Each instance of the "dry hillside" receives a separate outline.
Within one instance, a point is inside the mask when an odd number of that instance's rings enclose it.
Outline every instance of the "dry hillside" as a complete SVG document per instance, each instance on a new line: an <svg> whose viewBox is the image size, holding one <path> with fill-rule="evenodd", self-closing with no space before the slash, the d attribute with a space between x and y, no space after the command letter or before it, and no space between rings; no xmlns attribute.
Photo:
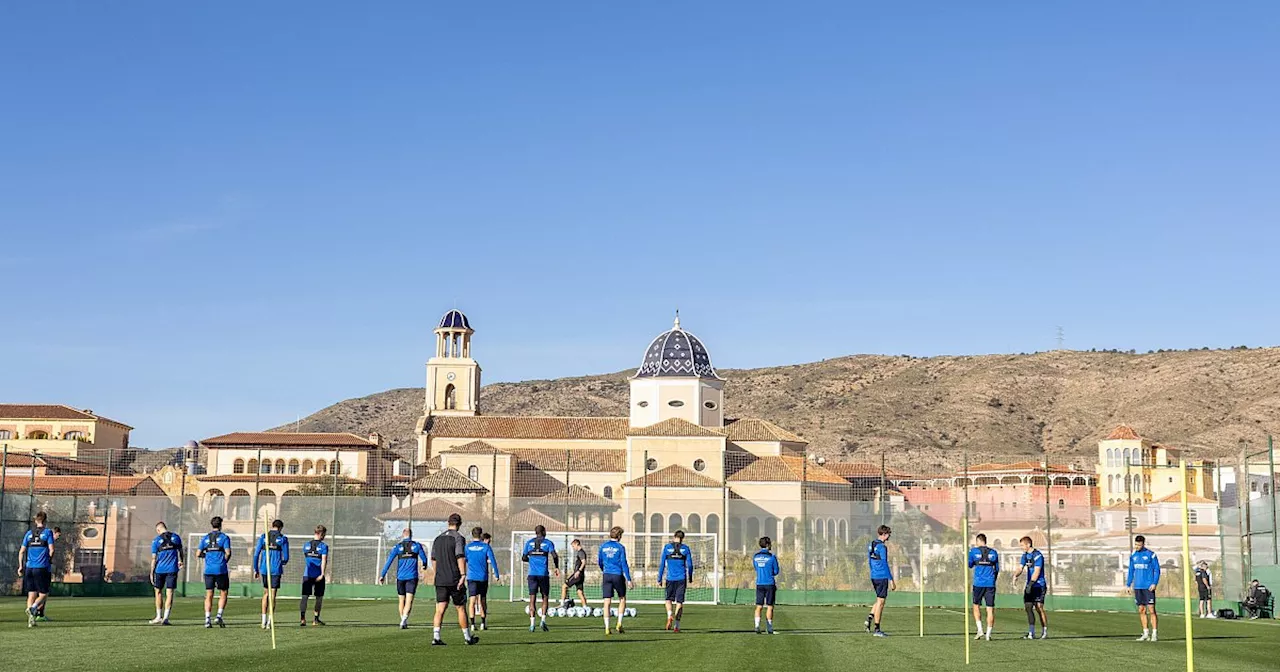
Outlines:
<svg viewBox="0 0 1280 672"><path fill-rule="evenodd" d="M855 356L797 365L724 371L728 415L767 418L808 438L812 451L831 457L876 462L883 451L890 466L916 469L955 464L967 447L973 460L1008 459L1050 452L1055 458L1091 465L1097 440L1119 423L1131 424L1145 436L1209 457L1234 454L1242 437L1258 445L1280 425L1280 349L1178 351L1143 354L1058 351L1028 355L947 356L924 358L881 356ZM482 413L497 415L627 415L627 373L488 385L482 391ZM381 432L399 447L412 445L412 429L422 410L422 389L396 389L335 404L301 420L303 431Z"/></svg>

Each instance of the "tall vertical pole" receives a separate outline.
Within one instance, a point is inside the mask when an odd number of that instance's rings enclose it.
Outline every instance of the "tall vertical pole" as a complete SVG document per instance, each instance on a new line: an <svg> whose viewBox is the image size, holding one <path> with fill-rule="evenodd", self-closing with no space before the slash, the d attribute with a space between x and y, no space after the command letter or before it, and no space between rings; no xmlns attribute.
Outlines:
<svg viewBox="0 0 1280 672"><path fill-rule="evenodd" d="M4 509L5 481L7 474L8 443L2 445L2 454L0 454L0 539L3 539L3 533L4 517L3 513Z"/></svg>
<svg viewBox="0 0 1280 672"><path fill-rule="evenodd" d="M490 523L489 528L491 535L496 524L496 477L498 449L494 446L492 456L491 485L491 502Z"/></svg>
<svg viewBox="0 0 1280 672"><path fill-rule="evenodd" d="M179 517L177 523L177 532L180 539L184 539L183 533L184 527L183 523L186 513L185 508L186 478L187 474L185 460L185 447L184 450L184 461L181 467L180 478L182 479L180 492L179 505ZM185 598L187 595L186 579L189 575L189 571L184 576L182 583L181 595ZM183 555L187 555L187 548L183 545L182 552ZM187 559L183 558L184 565Z"/></svg>
<svg viewBox="0 0 1280 672"><path fill-rule="evenodd" d="M805 597L803 602L808 603L809 587L808 576L811 570L809 547L809 542L812 536L809 530L809 524L807 516L807 466L809 459L807 455L802 462L802 476L800 489L801 509L801 527L804 531L803 536L804 545L803 556L804 560L802 576L802 592Z"/></svg>
<svg viewBox="0 0 1280 672"><path fill-rule="evenodd" d="M1127 505L1127 512L1125 524L1129 540L1129 552L1132 554L1134 550L1134 529L1136 521L1133 516L1133 509L1132 486L1131 471L1132 459L1125 459L1125 490Z"/></svg>
<svg viewBox="0 0 1280 672"><path fill-rule="evenodd" d="M1047 560L1044 572L1046 600L1051 600L1052 586L1048 577L1048 570L1052 568L1053 555L1052 546L1052 535L1051 480L1048 460L1046 455L1043 462L1045 484L1046 542ZM1045 605L1047 609L1051 607L1052 603Z"/></svg>
<svg viewBox="0 0 1280 672"><path fill-rule="evenodd" d="M36 464L38 457L37 451L34 448L31 452L31 467L29 480L28 503L28 512L27 519L28 525L31 525L34 514L35 498L34 499Z"/></svg>
<svg viewBox="0 0 1280 672"><path fill-rule="evenodd" d="M258 493L260 489L260 477L262 470L262 449L260 445L257 451L257 465L254 475L254 479L253 493L251 493L251 517L253 521L251 539L251 544L256 544L258 536L257 532L258 526Z"/></svg>
<svg viewBox="0 0 1280 672"><path fill-rule="evenodd" d="M649 458L647 449L643 454L642 471L643 475L642 490L642 519L641 523L647 533L652 531L649 529L648 506L648 475L649 469L648 464ZM649 566L649 536L642 537L645 541L643 553L644 553L644 566L647 570Z"/></svg>
<svg viewBox="0 0 1280 672"><path fill-rule="evenodd" d="M888 502L886 473L885 462L885 454L882 450L881 457L879 503L881 510L881 524L887 524L887 506Z"/></svg>
<svg viewBox="0 0 1280 672"><path fill-rule="evenodd" d="M1241 535L1242 579L1251 576L1252 553L1251 544L1252 546L1251 502L1249 488L1251 476L1247 443L1242 439L1240 443L1241 462L1243 472L1237 480L1238 503L1242 506L1240 520Z"/></svg>
<svg viewBox="0 0 1280 672"><path fill-rule="evenodd" d="M99 509L103 519L101 537L99 580L99 586L100 596L105 593L106 574L105 569L106 565L107 531L111 513L111 502L110 498L111 480L113 474L114 446L108 446L107 470L105 486L105 494L103 504Z"/></svg>
<svg viewBox="0 0 1280 672"><path fill-rule="evenodd" d="M1270 503L1272 521L1273 561L1280 565L1280 528L1277 524L1277 494L1275 490L1276 481L1275 474L1275 461L1272 435L1268 435L1267 444L1268 461L1267 488L1271 492Z"/></svg>
<svg viewBox="0 0 1280 672"><path fill-rule="evenodd" d="M570 478L570 472L571 450L566 448L565 455L565 484L563 508L563 521L566 531L572 530L569 525L568 518Z"/></svg>
<svg viewBox="0 0 1280 672"><path fill-rule="evenodd" d="M924 556L925 546L924 537L921 535L919 546L919 566L920 575L917 579L919 598L919 636L924 637L925 624L924 623L924 577L925 565Z"/></svg>
<svg viewBox="0 0 1280 672"><path fill-rule="evenodd" d="M331 487L331 529L334 535L333 539L334 543L330 545L329 567L334 567L334 557L338 538L336 522L336 516L338 487L338 477L340 462L340 454L339 450L335 448L334 458L330 464L330 468L332 476ZM330 574L334 574L331 569ZM412 506L412 497L410 503Z"/></svg>
<svg viewBox="0 0 1280 672"><path fill-rule="evenodd" d="M1191 555L1189 533L1189 519L1187 489L1187 467L1186 458L1181 458L1180 463L1181 520L1183 592L1186 658L1187 672L1194 672L1192 608L1191 588L1192 584Z"/></svg>
<svg viewBox="0 0 1280 672"><path fill-rule="evenodd" d="M968 494L969 486L968 455L966 447L964 454L964 478L962 482L964 486L964 512L962 525L963 531L963 538L961 546L962 555L961 560L965 568L965 580L961 588L961 611L965 626L964 640L965 644L965 665L970 664L970 651L971 643L969 635L969 619L968 610L963 606L967 603L968 587L971 583L970 572L967 560L967 554L964 550L969 542L969 499Z"/></svg>

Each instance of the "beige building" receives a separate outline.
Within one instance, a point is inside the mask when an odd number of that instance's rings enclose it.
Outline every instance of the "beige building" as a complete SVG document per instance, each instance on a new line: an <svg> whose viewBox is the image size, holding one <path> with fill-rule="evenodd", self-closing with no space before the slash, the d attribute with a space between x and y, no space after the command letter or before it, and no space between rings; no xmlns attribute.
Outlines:
<svg viewBox="0 0 1280 672"><path fill-rule="evenodd" d="M455 309L446 314L436 330L436 354L428 361L423 415L417 424L419 477L413 484L415 501L469 498L483 508L485 499L514 520L553 520L562 530L603 531L616 523L633 532L701 532L721 534L727 550L754 549L756 537L767 534L783 545L797 538L799 521L807 519L818 538L849 540L850 481L805 456L806 440L765 420L724 417L725 380L717 375L704 344L675 321L674 327L651 340L631 381L628 417L557 417L491 416L481 413L480 366L472 356L473 329L467 317Z"/></svg>
<svg viewBox="0 0 1280 672"><path fill-rule="evenodd" d="M1100 505L1104 507L1128 501L1131 493L1133 503L1140 505L1163 499L1179 493L1178 470L1182 452L1175 448L1153 442L1140 436L1131 426L1120 425L1098 444L1097 479ZM1187 492L1197 497L1215 498L1214 464L1201 460L1188 461Z"/></svg>
<svg viewBox="0 0 1280 672"><path fill-rule="evenodd" d="M60 404L0 404L0 445L6 446L10 453L37 451L41 454L60 456L81 460L105 462L112 453L119 457L129 446L129 433L133 428L123 423L98 415L87 409L83 410Z"/></svg>

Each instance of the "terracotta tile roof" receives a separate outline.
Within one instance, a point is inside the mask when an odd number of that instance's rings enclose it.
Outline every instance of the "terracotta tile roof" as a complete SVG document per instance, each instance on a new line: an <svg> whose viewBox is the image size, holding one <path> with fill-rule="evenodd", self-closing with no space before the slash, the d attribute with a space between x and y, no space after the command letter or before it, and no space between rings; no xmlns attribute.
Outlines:
<svg viewBox="0 0 1280 672"><path fill-rule="evenodd" d="M416 469L420 472L432 471L440 469L442 466L442 462L439 455L435 455L429 458L427 462L417 465Z"/></svg>
<svg viewBox="0 0 1280 672"><path fill-rule="evenodd" d="M626 472L626 449L593 449L589 448L576 450L536 449L515 449L508 451L519 459L518 469L535 468L561 477L567 469L571 473L576 471L587 472Z"/></svg>
<svg viewBox="0 0 1280 672"><path fill-rule="evenodd" d="M477 439L568 439L621 440L626 438L629 427L629 419L624 417L576 417L516 416L433 416L427 426L427 433L434 437L451 437Z"/></svg>
<svg viewBox="0 0 1280 672"><path fill-rule="evenodd" d="M418 479L412 483L412 489L420 491L443 492L487 493L488 489L468 477L456 469L449 467Z"/></svg>
<svg viewBox="0 0 1280 672"><path fill-rule="evenodd" d="M453 454L477 454L481 455L510 454L506 451L502 450L482 440L476 440L465 444L454 446L444 450L438 451L442 454L444 453Z"/></svg>
<svg viewBox="0 0 1280 672"><path fill-rule="evenodd" d="M242 474L202 475L196 476L197 482L222 483L244 483L251 484L257 482L263 484L273 484L326 485L334 482L335 478L330 475L318 475L256 474ZM365 483L362 481L339 475L336 480L340 485L356 485Z"/></svg>
<svg viewBox="0 0 1280 672"><path fill-rule="evenodd" d="M114 424L129 429L134 428L118 421L98 415L87 409L82 410L61 404L0 404L0 418L7 419L34 420L98 420Z"/></svg>
<svg viewBox="0 0 1280 672"><path fill-rule="evenodd" d="M465 507L457 503L438 498L434 498L418 502L409 507L397 509L377 515L375 519L381 521L398 521L410 519L428 521L445 521L453 513L463 514Z"/></svg>
<svg viewBox="0 0 1280 672"><path fill-rule="evenodd" d="M731 482L800 482L804 477L808 483L823 483L847 485L848 481L835 472L813 462L809 462L806 468L805 458L784 456L761 457L727 478Z"/></svg>
<svg viewBox="0 0 1280 672"><path fill-rule="evenodd" d="M106 475L108 471L106 466L65 457L44 455L39 458L46 468L49 475ZM12 466L13 456L10 456L10 466ZM117 468L114 473L121 473Z"/></svg>
<svg viewBox="0 0 1280 672"><path fill-rule="evenodd" d="M730 441L779 441L807 443L805 439L766 420L753 418L741 418L739 419L725 419L725 430Z"/></svg>
<svg viewBox="0 0 1280 672"><path fill-rule="evenodd" d="M268 447L277 446L295 449L329 449L336 448L359 449L372 449L376 447L373 442L350 433L330 433L326 432L306 433L276 432L235 432L201 440L202 445L211 448L250 447Z"/></svg>
<svg viewBox="0 0 1280 672"><path fill-rule="evenodd" d="M527 508L513 515L509 520L510 525L514 531L532 531L536 525L543 525L548 532L561 532L569 530L561 521L533 508Z"/></svg>
<svg viewBox="0 0 1280 672"><path fill-rule="evenodd" d="M1141 440L1141 436L1131 427L1127 425L1119 425L1107 436L1107 440Z"/></svg>
<svg viewBox="0 0 1280 672"><path fill-rule="evenodd" d="M531 506L536 507L547 505L551 505L583 507L592 507L618 509L620 505L593 492L588 488L575 484L548 494L531 502Z"/></svg>
<svg viewBox="0 0 1280 672"><path fill-rule="evenodd" d="M670 465L648 474L647 481L648 487L696 488L722 488L722 483L680 465ZM643 476L624 483L623 487L636 488L644 488L647 479Z"/></svg>
<svg viewBox="0 0 1280 672"><path fill-rule="evenodd" d="M629 429L628 436L674 437L725 437L725 433L701 426L679 418L671 418L643 427L633 427Z"/></svg>
<svg viewBox="0 0 1280 672"><path fill-rule="evenodd" d="M111 476L109 493L107 476L85 475L57 475L55 476L34 476L34 492L44 494L117 494L161 496L165 491L149 476ZM28 475L6 477L3 481L5 491L11 495L29 491L32 486L32 478Z"/></svg>
<svg viewBox="0 0 1280 672"><path fill-rule="evenodd" d="M1215 500L1211 499L1191 493L1187 493L1187 502L1190 504L1194 503L1201 504L1216 504ZM1166 503L1172 503L1181 504L1181 493L1174 493L1151 503L1153 504Z"/></svg>
<svg viewBox="0 0 1280 672"><path fill-rule="evenodd" d="M565 488L566 484L547 472L526 465L518 470L511 487L511 497L523 499L536 499Z"/></svg>

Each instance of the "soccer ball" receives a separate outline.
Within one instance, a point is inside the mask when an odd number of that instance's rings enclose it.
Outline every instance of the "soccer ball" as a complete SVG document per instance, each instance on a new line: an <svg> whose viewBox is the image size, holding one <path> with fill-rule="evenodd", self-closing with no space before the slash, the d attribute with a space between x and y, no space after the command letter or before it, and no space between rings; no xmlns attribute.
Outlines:
<svg viewBox="0 0 1280 672"><path fill-rule="evenodd" d="M630 617L635 617L637 613L635 608L627 608L626 611L626 615Z"/></svg>
<svg viewBox="0 0 1280 672"><path fill-rule="evenodd" d="M530 615L530 607L527 603L524 607L524 612L526 615Z"/></svg>
<svg viewBox="0 0 1280 672"><path fill-rule="evenodd" d="M546 616L541 608L539 608L537 612L538 617L543 618L547 617Z"/></svg>
<svg viewBox="0 0 1280 672"><path fill-rule="evenodd" d="M592 614L594 617L599 618L603 616L603 610L599 607L593 608Z"/></svg>
<svg viewBox="0 0 1280 672"><path fill-rule="evenodd" d="M586 607L578 607L579 617L587 617L591 614L591 610Z"/></svg>
<svg viewBox="0 0 1280 672"><path fill-rule="evenodd" d="M556 617L564 617L566 613L565 608L561 607L554 610Z"/></svg>
<svg viewBox="0 0 1280 672"><path fill-rule="evenodd" d="M613 617L617 617L618 613L618 612L617 608L611 608L610 611L610 615Z"/></svg>

